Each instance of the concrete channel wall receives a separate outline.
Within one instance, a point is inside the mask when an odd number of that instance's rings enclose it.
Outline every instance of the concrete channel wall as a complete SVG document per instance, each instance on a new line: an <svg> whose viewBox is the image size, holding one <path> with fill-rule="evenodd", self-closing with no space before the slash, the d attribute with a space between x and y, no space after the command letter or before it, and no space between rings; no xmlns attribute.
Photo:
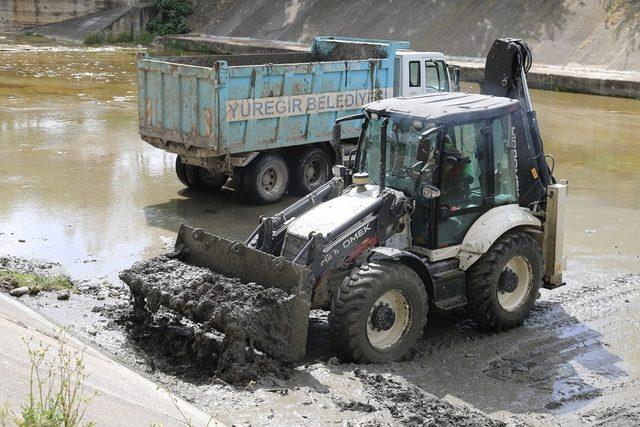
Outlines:
<svg viewBox="0 0 640 427"><path fill-rule="evenodd" d="M143 31L147 23L156 13L155 7L148 3L137 3L129 6L122 6L59 22L39 26L29 30L32 33L61 40L76 41L83 41L88 35L101 35L107 38L111 37L115 38L124 35L135 38Z"/></svg>
<svg viewBox="0 0 640 427"><path fill-rule="evenodd" d="M528 42L533 51L535 63L562 66L580 66L629 71L640 71L640 1L629 2L629 8L637 8L638 14L614 7L617 3L611 0L520 0L496 1L462 0L299 0L195 0L195 12L190 18L193 32L223 36L251 37L284 41L309 43L315 35L337 35L404 40L410 41L415 49L441 51L448 55L461 57L484 58L494 39L502 37L518 37Z"/></svg>
<svg viewBox="0 0 640 427"><path fill-rule="evenodd" d="M0 0L0 31L18 31L39 25L48 24L82 16L99 11L133 4L135 0Z"/></svg>
<svg viewBox="0 0 640 427"><path fill-rule="evenodd" d="M533 65L527 76L528 88L556 91L570 92L638 99L640 99L640 72L607 70L597 69L540 65ZM455 58L449 60L449 64L461 67L461 76L464 81L479 83L484 75L484 63L479 61L460 60Z"/></svg>

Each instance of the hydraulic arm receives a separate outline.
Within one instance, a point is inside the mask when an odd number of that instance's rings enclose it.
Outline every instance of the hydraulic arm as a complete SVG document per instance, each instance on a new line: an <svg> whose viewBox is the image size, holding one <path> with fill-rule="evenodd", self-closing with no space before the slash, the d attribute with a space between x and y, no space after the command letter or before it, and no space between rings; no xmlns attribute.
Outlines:
<svg viewBox="0 0 640 427"><path fill-rule="evenodd" d="M526 141L526 145L521 143L517 146L519 163L518 176L520 199L520 205L527 207L533 203L544 201L546 194L546 188L555 181L547 164L536 115L530 99L526 76L532 64L532 54L526 43L520 39L504 38L494 42L486 58L484 79L480 84L482 94L506 97L520 100L521 120L514 123L516 137L518 141Z"/></svg>

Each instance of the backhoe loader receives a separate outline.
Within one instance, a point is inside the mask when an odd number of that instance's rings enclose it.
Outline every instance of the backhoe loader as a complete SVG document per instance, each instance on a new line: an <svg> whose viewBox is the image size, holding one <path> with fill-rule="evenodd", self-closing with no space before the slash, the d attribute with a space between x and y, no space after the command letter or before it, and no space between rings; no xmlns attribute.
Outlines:
<svg viewBox="0 0 640 427"><path fill-rule="evenodd" d="M274 216L262 217L256 229L244 242L234 242L182 224L172 257L242 281L283 289L295 298L291 318L291 343L277 356L291 361L304 356L310 308L328 308L330 337L340 360L359 362L387 362L405 358L422 335L430 310L451 310L464 307L480 328L499 332L518 326L530 312L542 286L551 289L562 285L563 255L563 220L568 183L556 182L548 165L526 85L526 75L532 56L525 43L516 39L498 39L489 52L480 94L454 93L433 93L420 96L378 100L365 106L361 114L340 119L334 126L334 142L339 142L342 122L359 119L362 123L354 167L334 166L334 178ZM145 295L133 295L140 302Z"/></svg>

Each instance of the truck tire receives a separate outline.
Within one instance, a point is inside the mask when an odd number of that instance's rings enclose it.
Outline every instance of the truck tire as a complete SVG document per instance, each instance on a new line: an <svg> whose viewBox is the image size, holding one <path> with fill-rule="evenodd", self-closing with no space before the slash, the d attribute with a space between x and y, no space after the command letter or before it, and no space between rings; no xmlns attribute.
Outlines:
<svg viewBox="0 0 640 427"><path fill-rule="evenodd" d="M180 160L180 156L176 156L175 167L176 174L178 178L182 184L188 187L190 187L190 185L187 178L186 171L186 165Z"/></svg>
<svg viewBox="0 0 640 427"><path fill-rule="evenodd" d="M291 189L292 193L302 196L312 192L330 179L331 169L331 158L322 148L314 147L302 151L291 157L290 161L291 169Z"/></svg>
<svg viewBox="0 0 640 427"><path fill-rule="evenodd" d="M508 233L499 238L483 256L467 270L467 291L468 309L472 317L482 329L492 331L504 331L519 326L530 312L536 300L542 281L543 265L541 248L536 240L527 233L517 231Z"/></svg>
<svg viewBox="0 0 640 427"><path fill-rule="evenodd" d="M225 184L228 179L226 175L217 173L201 167L192 165L185 165L185 172L189 187L195 189L220 189Z"/></svg>
<svg viewBox="0 0 640 427"><path fill-rule="evenodd" d="M384 363L403 359L409 356L414 346L422 336L427 320L427 295L424 284L416 273L409 267L398 262L386 261L378 261L365 264L350 273L338 288L332 299L329 320L330 338L340 360L346 362Z"/></svg>
<svg viewBox="0 0 640 427"><path fill-rule="evenodd" d="M283 198L286 193L289 182L289 173L287 165L283 157L277 154L267 154L260 156L243 169L242 182L244 193L248 199L256 203L263 204L275 203Z"/></svg>

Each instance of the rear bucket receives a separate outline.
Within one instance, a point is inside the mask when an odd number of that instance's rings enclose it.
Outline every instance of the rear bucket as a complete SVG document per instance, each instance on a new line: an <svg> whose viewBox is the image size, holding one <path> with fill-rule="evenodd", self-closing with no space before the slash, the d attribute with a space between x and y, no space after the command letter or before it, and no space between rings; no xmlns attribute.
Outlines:
<svg viewBox="0 0 640 427"><path fill-rule="evenodd" d="M281 342L275 347L268 336L259 337L256 341L256 348L276 358L287 361L301 359L305 353L313 280L312 271L307 267L251 248L240 242L236 242L208 233L202 229L194 228L184 224L180 227L173 256L188 264L208 268L214 272L232 278L237 278L245 283L254 282L264 287L276 287L285 291L294 298L290 321L291 328L288 332L289 341L288 346L283 346Z"/></svg>

